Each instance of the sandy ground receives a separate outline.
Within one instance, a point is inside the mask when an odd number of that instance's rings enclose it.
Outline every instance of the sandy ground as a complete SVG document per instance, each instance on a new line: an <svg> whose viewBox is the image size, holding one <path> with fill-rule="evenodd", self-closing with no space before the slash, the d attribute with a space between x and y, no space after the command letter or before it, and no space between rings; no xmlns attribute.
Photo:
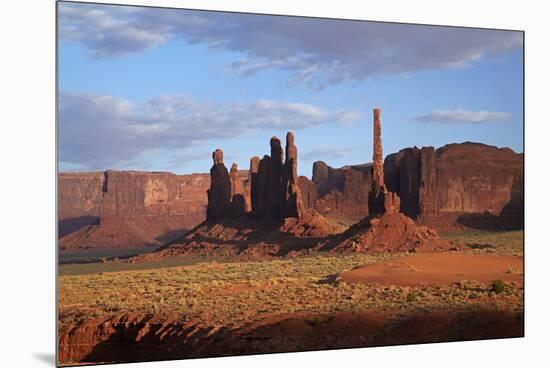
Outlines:
<svg viewBox="0 0 550 368"><path fill-rule="evenodd" d="M448 285L465 280L473 280L483 283L489 283L496 279L500 279L506 282L521 282L523 277L523 257L509 256L465 254L448 253L432 253L400 258L389 261L374 263L341 273L341 277L343 281L351 283L364 283L406 286L415 286L435 284L444 284Z"/></svg>

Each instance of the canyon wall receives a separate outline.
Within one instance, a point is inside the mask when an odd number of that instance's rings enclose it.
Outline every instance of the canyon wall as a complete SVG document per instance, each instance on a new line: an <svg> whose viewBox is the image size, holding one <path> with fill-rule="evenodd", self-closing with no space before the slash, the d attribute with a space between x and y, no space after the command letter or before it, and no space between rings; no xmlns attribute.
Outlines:
<svg viewBox="0 0 550 368"><path fill-rule="evenodd" d="M386 182L389 187L397 192L401 198L401 211L420 222L434 226L442 226L456 222L473 227L520 228L523 223L523 154L518 154L507 148L500 148L478 143L467 142L460 144L449 144L437 149L432 147L408 148L387 157L385 163L387 173Z"/></svg>
<svg viewBox="0 0 550 368"><path fill-rule="evenodd" d="M58 177L58 183L59 187L58 198L59 236L62 237L87 225L93 225L99 223L100 210L102 201L105 181L105 172L90 172L88 173L61 173Z"/></svg>
<svg viewBox="0 0 550 368"><path fill-rule="evenodd" d="M357 221L368 215L368 195L371 187L372 177L370 170L363 168L371 166L363 165L360 167L355 167L351 166L338 169L333 168L320 161L313 163L313 171L312 180L302 176L299 179L298 183L301 189L304 206L323 215L344 220L348 220L352 222Z"/></svg>
<svg viewBox="0 0 550 368"><path fill-rule="evenodd" d="M134 247L149 245L159 245L174 239L204 220L207 198L206 191L210 184L210 177L206 174L179 175L163 172L110 171L105 172L83 173L59 173L59 233L61 249L67 251L91 248Z"/></svg>
<svg viewBox="0 0 550 368"><path fill-rule="evenodd" d="M458 224L476 228L491 229L510 229L523 228L523 154L518 154L507 148L500 148L478 143L467 142L459 144L449 144L437 149L430 147L416 148L407 148L387 156L384 162L384 183L390 191L399 194L401 211L418 222L437 227L445 227ZM365 200L368 196L372 181L369 164L343 167L335 169L318 160L313 166L313 182L301 177L300 184L305 195L305 205L325 215L332 215L353 218L366 215L369 211L368 204Z"/></svg>

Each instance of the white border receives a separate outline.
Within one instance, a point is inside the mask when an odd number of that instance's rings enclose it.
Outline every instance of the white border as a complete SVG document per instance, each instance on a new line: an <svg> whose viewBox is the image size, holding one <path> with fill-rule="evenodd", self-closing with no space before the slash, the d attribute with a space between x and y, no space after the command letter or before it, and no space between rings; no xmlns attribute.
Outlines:
<svg viewBox="0 0 550 368"><path fill-rule="evenodd" d="M547 152L549 88L548 12L544 8L544 3L497 0L464 0L451 2L419 0L375 2L344 0L325 2L316 1L278 0L269 2L237 0L154 0L122 0L118 3L328 17L498 28L522 29L526 31L526 150L526 339L517 339L375 348L147 363L124 366L155 367L267 367L298 366L339 367L355 365L393 367L499 367L542 366L548 346L549 319L550 313L547 266L550 261L547 226L549 156ZM12 0L1 5L0 17L1 53L0 61L1 115L0 154L1 160L0 199L1 279L1 340L0 367L28 366L51 366L53 360L55 323L54 319L55 169L54 120L55 86L54 63L55 57L54 0Z"/></svg>

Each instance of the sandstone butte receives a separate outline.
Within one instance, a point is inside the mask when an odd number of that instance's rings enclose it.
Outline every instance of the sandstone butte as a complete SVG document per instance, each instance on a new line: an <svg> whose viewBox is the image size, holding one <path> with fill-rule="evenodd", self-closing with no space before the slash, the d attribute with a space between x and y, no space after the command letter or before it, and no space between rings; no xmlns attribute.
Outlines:
<svg viewBox="0 0 550 368"><path fill-rule="evenodd" d="M210 174L175 175L167 172L108 171L85 173L59 173L59 234L61 252L69 252L84 249L130 247L165 244L174 241L206 219L217 221L227 217L238 217L248 213L257 218L270 218L284 221L283 230L306 235L323 235L314 230L324 228L326 217L350 225L364 220L369 215L391 212L394 217L407 217L399 223L413 223L437 229L460 226L467 226L488 229L520 229L523 224L523 154L518 154L509 149L468 142L440 147L406 148L383 159L381 135L380 111L375 108L373 127L373 163L333 168L320 161L314 162L312 180L297 175L298 151L292 133L287 134L284 151L277 136L270 140L270 155L251 157L249 170L239 170L235 163L228 172L223 161L223 151L213 153L213 164Z"/></svg>

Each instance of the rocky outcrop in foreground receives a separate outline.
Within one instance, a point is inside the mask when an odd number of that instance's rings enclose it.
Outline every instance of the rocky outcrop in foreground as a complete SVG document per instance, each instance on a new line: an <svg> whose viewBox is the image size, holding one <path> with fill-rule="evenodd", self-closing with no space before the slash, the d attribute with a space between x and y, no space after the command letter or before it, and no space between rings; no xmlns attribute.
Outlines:
<svg viewBox="0 0 550 368"><path fill-rule="evenodd" d="M402 310L396 310L348 312L339 312L320 314L306 312L271 315L241 326L206 326L190 321L185 321L173 315L153 314L120 314L108 317L91 319L70 324L62 324L59 331L59 362L66 365L84 363L103 363L107 361L126 362L258 354L326 349L331 348L345 348L465 340L513 337L523 336L523 312L487 309L467 310L454 308L449 310L433 310L416 313L402 317Z"/></svg>

